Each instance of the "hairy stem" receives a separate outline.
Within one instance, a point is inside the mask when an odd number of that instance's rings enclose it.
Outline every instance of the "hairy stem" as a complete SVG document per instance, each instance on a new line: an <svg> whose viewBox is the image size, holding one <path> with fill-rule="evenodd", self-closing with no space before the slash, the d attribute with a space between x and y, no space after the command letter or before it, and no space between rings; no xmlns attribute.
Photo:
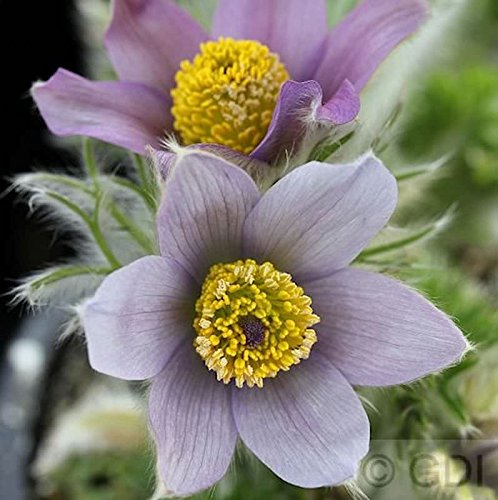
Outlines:
<svg viewBox="0 0 498 500"><path fill-rule="evenodd" d="M92 141L88 138L83 138L83 158L85 167L87 171L88 176L95 181L98 175L98 166L94 156L93 145Z"/></svg>

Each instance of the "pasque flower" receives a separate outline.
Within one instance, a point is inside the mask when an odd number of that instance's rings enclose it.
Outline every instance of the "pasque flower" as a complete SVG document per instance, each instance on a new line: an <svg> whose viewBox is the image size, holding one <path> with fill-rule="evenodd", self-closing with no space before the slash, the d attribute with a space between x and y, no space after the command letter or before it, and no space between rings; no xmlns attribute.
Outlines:
<svg viewBox="0 0 498 500"><path fill-rule="evenodd" d="M385 386L409 382L457 361L468 347L465 338L451 321L422 296L392 278L348 266L389 219L397 201L396 181L379 160L369 154L350 165L332 165L313 162L293 170L262 195L249 175L236 166L207 152L180 150L170 171L158 217L158 231L161 255L142 258L107 277L95 295L81 310L91 365L100 372L128 380L150 379L149 415L157 446L160 477L173 494L188 494L211 486L226 473L238 438L282 479L305 488L337 484L352 478L369 445L369 422L352 385Z"/></svg>
<svg viewBox="0 0 498 500"><path fill-rule="evenodd" d="M329 33L327 25L326 1L320 0L219 0L210 36L197 22L170 0L115 0L112 21L106 36L106 48L120 81L92 82L61 68L48 82L34 84L33 96L50 129L56 134L91 136L142 153L148 144L156 148L167 133L175 132L185 145L196 143L216 143L267 161L297 148L307 129L320 125L335 126L352 121L360 110L358 95L382 60L403 40L417 29L426 17L425 0L365 0Z"/></svg>

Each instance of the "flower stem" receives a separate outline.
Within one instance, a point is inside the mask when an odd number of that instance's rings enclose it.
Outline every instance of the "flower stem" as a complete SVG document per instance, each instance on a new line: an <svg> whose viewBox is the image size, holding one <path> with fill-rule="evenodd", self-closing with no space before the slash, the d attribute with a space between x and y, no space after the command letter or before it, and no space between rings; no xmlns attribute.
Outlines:
<svg viewBox="0 0 498 500"><path fill-rule="evenodd" d="M145 164L143 157L137 154L133 154L132 157L133 163L137 171L140 184L139 188L143 193L148 200L148 203L152 210L154 214L157 210L157 199L158 195L157 184L150 171Z"/></svg>
<svg viewBox="0 0 498 500"><path fill-rule="evenodd" d="M149 186L149 177L147 174L147 170L144 164L143 158L139 155L135 154L133 154L133 159L135 167L138 173L140 182L142 186L146 187Z"/></svg>
<svg viewBox="0 0 498 500"><path fill-rule="evenodd" d="M90 138L83 138L83 155L84 165L87 171L88 176L95 181L98 175L98 167L95 158L93 148L93 144Z"/></svg>

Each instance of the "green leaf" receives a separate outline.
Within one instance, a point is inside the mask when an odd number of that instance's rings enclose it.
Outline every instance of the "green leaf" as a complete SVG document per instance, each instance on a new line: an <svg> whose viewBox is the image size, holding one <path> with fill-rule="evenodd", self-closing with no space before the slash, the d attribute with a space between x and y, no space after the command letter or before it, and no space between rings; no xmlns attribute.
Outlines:
<svg viewBox="0 0 498 500"><path fill-rule="evenodd" d="M99 223L99 215L101 203L101 197L97 198L94 212L91 216L70 199L54 191L47 191L44 195L62 205L79 217L87 226L92 236L113 269L117 269L122 267L119 261L113 252L101 230Z"/></svg>
<svg viewBox="0 0 498 500"><path fill-rule="evenodd" d="M69 266L63 266L48 271L37 277L31 281L26 283L25 286L34 290L37 290L43 287L71 277L86 275L107 275L111 273L113 269L79 265L71 265Z"/></svg>
<svg viewBox="0 0 498 500"><path fill-rule="evenodd" d="M136 183L125 178L116 176L106 176L107 180L108 179L117 186L132 191L136 195L138 195L149 209L154 216L157 211L157 203L156 198L147 191L143 189Z"/></svg>
<svg viewBox="0 0 498 500"><path fill-rule="evenodd" d="M25 302L34 307L45 305L58 306L76 303L84 297L92 295L94 291L102 279L114 270L109 267L103 267L76 263L58 266L50 268L24 279L22 283L12 291L13 303L20 303Z"/></svg>
<svg viewBox="0 0 498 500"><path fill-rule="evenodd" d="M396 178L398 182L402 182L416 178L434 173L447 163L451 159L451 155L446 155L432 162L412 168L407 169L402 171L393 172L393 174Z"/></svg>
<svg viewBox="0 0 498 500"><path fill-rule="evenodd" d="M401 238L382 244L369 247L360 254L357 260L359 261L363 261L374 256L390 252L393 252L418 243L434 236L447 226L451 213L449 210L445 215L431 224L420 229L416 230Z"/></svg>
<svg viewBox="0 0 498 500"><path fill-rule="evenodd" d="M349 141L354 135L354 130L340 139L331 143L325 141L317 145L310 155L309 161L317 161L324 162L334 153L341 147Z"/></svg>
<svg viewBox="0 0 498 500"><path fill-rule="evenodd" d="M148 254L156 254L156 248L152 242L152 238L148 235L128 217L124 214L114 202L107 202L111 214L121 227L123 229L127 231Z"/></svg>

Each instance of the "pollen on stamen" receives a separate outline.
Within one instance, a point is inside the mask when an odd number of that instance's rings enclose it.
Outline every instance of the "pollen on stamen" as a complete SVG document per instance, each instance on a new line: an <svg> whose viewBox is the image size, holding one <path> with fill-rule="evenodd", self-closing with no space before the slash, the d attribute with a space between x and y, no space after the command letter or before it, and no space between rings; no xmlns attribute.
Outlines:
<svg viewBox="0 0 498 500"><path fill-rule="evenodd" d="M256 41L248 40L234 40L230 38L221 38L217 41L211 41L201 44L199 54L191 61L183 60L175 77L176 87L172 90L174 126L185 145L200 143L215 143L224 145L246 154L254 150L267 132L277 100L281 85L289 78L289 74L277 55L273 53L264 45Z"/></svg>
<svg viewBox="0 0 498 500"><path fill-rule="evenodd" d="M304 290L293 282L290 274L279 272L269 261L259 265L254 260L249 259L226 264L218 264L211 267L203 284L201 294L196 304L196 317L193 324L198 336L194 339L194 346L208 368L216 372L218 380L228 384L233 380L237 386L262 387L265 378L274 377L281 371L286 371L308 357L317 339L315 331L311 327L319 322L319 317L312 312L311 299L304 294Z"/></svg>

